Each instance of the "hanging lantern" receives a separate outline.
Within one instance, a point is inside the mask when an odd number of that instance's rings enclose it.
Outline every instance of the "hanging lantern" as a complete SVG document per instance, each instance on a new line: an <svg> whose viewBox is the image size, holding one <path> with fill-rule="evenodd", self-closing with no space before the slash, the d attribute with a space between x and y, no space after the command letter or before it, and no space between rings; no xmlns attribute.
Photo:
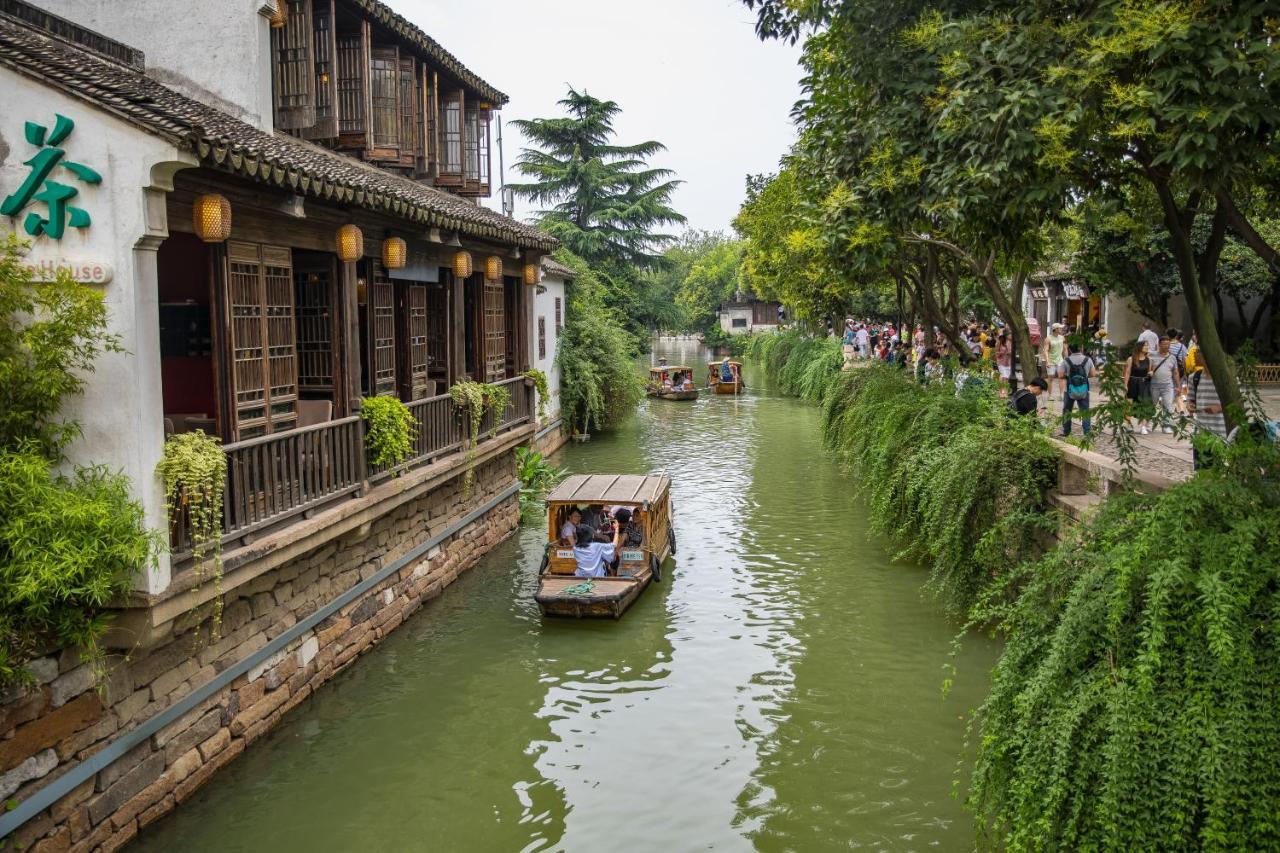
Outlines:
<svg viewBox="0 0 1280 853"><path fill-rule="evenodd" d="M276 7L269 19L271 27L277 29L285 27L288 13L287 8L287 0L276 0Z"/></svg>
<svg viewBox="0 0 1280 853"><path fill-rule="evenodd" d="M504 271L502 258L496 255L491 255L486 258L485 269L486 279L493 281L501 280Z"/></svg>
<svg viewBox="0 0 1280 853"><path fill-rule="evenodd" d="M339 228L336 235L336 250L339 257L343 262L354 262L362 258L364 254L363 235L359 227L354 224L346 224Z"/></svg>
<svg viewBox="0 0 1280 853"><path fill-rule="evenodd" d="M226 241L230 235L232 216L229 201L221 194L204 194L196 199L193 208L193 224L195 232L202 241L209 243L220 243Z"/></svg>
<svg viewBox="0 0 1280 853"><path fill-rule="evenodd" d="M403 268L406 264L407 256L407 245L404 239L395 236L384 239L382 246L382 262L384 267L390 270Z"/></svg>
<svg viewBox="0 0 1280 853"><path fill-rule="evenodd" d="M465 250L455 253L453 263L454 276L460 279L465 279L470 277L473 272L473 262L471 253Z"/></svg>
<svg viewBox="0 0 1280 853"><path fill-rule="evenodd" d="M540 283L541 273L540 264L531 262L524 265L523 270L523 280L525 285L531 286L535 286Z"/></svg>

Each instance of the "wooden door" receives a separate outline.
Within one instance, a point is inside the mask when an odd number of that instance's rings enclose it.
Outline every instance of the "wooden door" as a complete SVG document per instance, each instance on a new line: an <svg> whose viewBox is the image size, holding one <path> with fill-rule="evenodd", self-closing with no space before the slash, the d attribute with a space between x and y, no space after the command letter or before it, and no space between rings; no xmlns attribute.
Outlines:
<svg viewBox="0 0 1280 853"><path fill-rule="evenodd" d="M239 242L228 242L228 298L232 373L228 389L231 399L233 441L293 428L296 424L298 391L294 304L294 286L290 249Z"/></svg>
<svg viewBox="0 0 1280 853"><path fill-rule="evenodd" d="M337 337L336 285L332 260L326 257L298 261L293 272L297 318L298 384L300 392L335 394L336 389L335 348L334 343Z"/></svg>
<svg viewBox="0 0 1280 853"><path fill-rule="evenodd" d="M429 355L428 288L425 284L401 281L397 283L397 323L400 342L399 359L400 398L407 402L428 397L429 371Z"/></svg>
<svg viewBox="0 0 1280 853"><path fill-rule="evenodd" d="M483 327L484 341L484 371L485 381L492 383L506 378L508 352L506 340L505 291L502 281L493 281L485 280L483 285L484 303L484 323Z"/></svg>
<svg viewBox="0 0 1280 853"><path fill-rule="evenodd" d="M372 396L396 396L395 323L395 301L393 285L381 264L375 261L371 265L373 274L367 284L367 313L369 353L368 361L369 367L370 392Z"/></svg>

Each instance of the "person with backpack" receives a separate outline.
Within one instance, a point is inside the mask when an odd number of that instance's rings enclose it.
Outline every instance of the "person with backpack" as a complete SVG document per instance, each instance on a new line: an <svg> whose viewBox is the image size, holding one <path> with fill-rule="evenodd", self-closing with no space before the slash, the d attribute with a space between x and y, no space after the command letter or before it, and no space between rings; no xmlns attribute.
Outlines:
<svg viewBox="0 0 1280 853"><path fill-rule="evenodd" d="M1063 398L1062 433L1065 438L1072 433L1071 414L1073 407L1081 412L1083 434L1088 435L1091 429L1090 408L1090 379L1098 375L1094 360L1084 353L1080 344L1070 340L1067 345L1068 353L1059 366L1059 375L1065 377L1065 388Z"/></svg>
<svg viewBox="0 0 1280 853"><path fill-rule="evenodd" d="M1046 380L1038 376L1030 381L1027 386L1019 389L1012 394L1006 404L1012 413L1021 416L1034 415L1038 412L1039 403L1038 398L1048 387Z"/></svg>

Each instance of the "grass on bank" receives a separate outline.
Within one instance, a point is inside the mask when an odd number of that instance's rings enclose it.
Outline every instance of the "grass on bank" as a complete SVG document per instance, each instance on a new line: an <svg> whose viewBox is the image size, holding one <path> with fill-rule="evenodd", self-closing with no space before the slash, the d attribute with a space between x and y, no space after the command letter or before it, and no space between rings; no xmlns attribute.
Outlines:
<svg viewBox="0 0 1280 853"><path fill-rule="evenodd" d="M952 387L922 388L894 369L875 367L840 373L816 365L826 347L792 339L750 344L765 370L793 394L809 370L829 376L823 389L807 388L805 396L822 401L824 439L850 466L869 503L874 528L890 536L902 553L930 567L930 587L955 609L968 610L972 626L994 626L1005 642L988 697L972 724L977 752L969 803L980 823L982 847L1010 850L1227 850L1280 848L1280 714L1280 506L1280 449L1245 442L1222 453L1219 464L1158 495L1121 494L1110 498L1060 544L1042 553L1040 531L1055 526L1043 504L1056 456L1047 438L1025 419L1012 420L987 394L956 395Z"/></svg>

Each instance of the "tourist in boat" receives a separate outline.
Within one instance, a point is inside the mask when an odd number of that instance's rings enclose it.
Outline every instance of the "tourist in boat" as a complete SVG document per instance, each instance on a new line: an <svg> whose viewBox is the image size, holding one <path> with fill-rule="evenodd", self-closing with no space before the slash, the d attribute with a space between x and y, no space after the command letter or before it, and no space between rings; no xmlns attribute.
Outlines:
<svg viewBox="0 0 1280 853"><path fill-rule="evenodd" d="M597 531L587 525L578 525L576 532L576 544L573 550L577 566L575 576L592 578L607 577L608 567L615 559L622 535L621 528L617 529L608 542L597 541Z"/></svg>
<svg viewBox="0 0 1280 853"><path fill-rule="evenodd" d="M734 380L734 375L732 366L729 359L726 358L720 365L720 381L726 383L732 383Z"/></svg>
<svg viewBox="0 0 1280 853"><path fill-rule="evenodd" d="M562 544L568 547L572 547L576 541L576 532L578 527L582 522L582 514L578 509L574 508L570 512L562 526L560 532L560 537Z"/></svg>

